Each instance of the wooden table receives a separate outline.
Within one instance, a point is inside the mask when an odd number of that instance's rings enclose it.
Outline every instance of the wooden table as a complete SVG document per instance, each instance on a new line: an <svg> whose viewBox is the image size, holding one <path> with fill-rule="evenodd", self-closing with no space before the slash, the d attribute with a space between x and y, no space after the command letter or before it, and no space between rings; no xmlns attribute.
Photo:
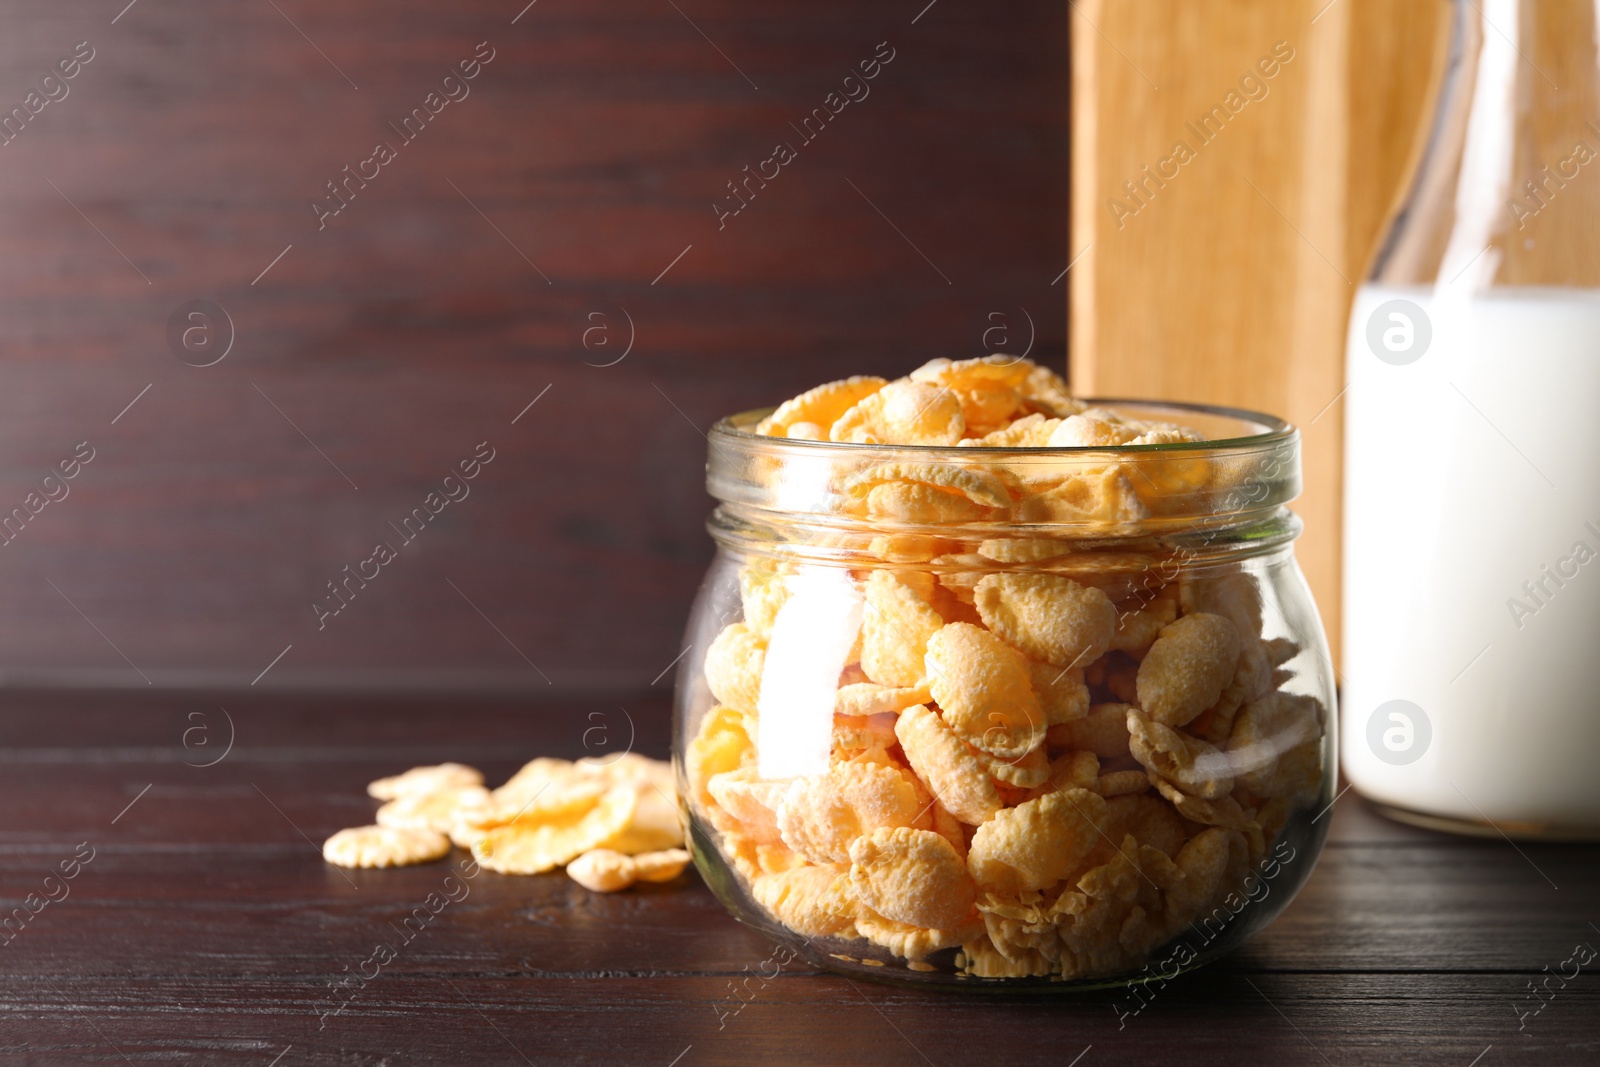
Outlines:
<svg viewBox="0 0 1600 1067"><path fill-rule="evenodd" d="M1558 971L1580 943L1600 944L1600 854L1592 847L1459 839L1396 826L1375 816L1351 793L1334 807L1332 837L1307 888L1274 926L1229 960L1167 985L1135 1016L1128 996L961 997L846 980L793 965L736 997L734 983L760 971L773 946L729 918L697 879L602 897L559 875L512 879L485 873L406 940L403 923L451 873L442 863L393 871L340 871L321 862L319 844L333 830L371 820L365 782L418 763L460 758L502 777L535 753L573 756L626 745L664 755L667 741L665 700L540 706L511 701L457 702L140 694L8 697L0 711L0 897L8 914L33 893L54 895L0 951L0 1064L113 1063L345 1064L474 1063L697 1065L715 1063L939 1064L1416 1064L1593 1063L1600 1059L1600 960L1535 1001L1527 983ZM353 979L380 940L399 950L370 980ZM75 879L45 881L65 860Z"/></svg>

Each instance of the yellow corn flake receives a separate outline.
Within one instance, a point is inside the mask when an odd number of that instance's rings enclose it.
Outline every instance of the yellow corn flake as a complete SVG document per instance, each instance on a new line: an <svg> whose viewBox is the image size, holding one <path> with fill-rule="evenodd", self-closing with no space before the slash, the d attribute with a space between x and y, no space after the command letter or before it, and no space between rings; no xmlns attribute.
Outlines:
<svg viewBox="0 0 1600 1067"><path fill-rule="evenodd" d="M530 796L547 787L584 780L587 776L577 770L573 762L562 759L540 757L526 763L505 783L493 791L497 800Z"/></svg>
<svg viewBox="0 0 1600 1067"><path fill-rule="evenodd" d="M731 623L720 632L706 652L704 666L706 683L719 702L749 713L756 711L765 656L766 642L743 623Z"/></svg>
<svg viewBox="0 0 1600 1067"><path fill-rule="evenodd" d="M1045 488L1025 498L1015 509L1014 518L1021 523L1052 523L1081 524L1099 527L1138 523L1150 518L1149 508L1138 494L1128 472L1122 465L1114 464L1103 469L1070 475L1051 488Z"/></svg>
<svg viewBox="0 0 1600 1067"><path fill-rule="evenodd" d="M975 591L977 609L988 627L1013 647L1033 658L1062 667L1082 667L1104 655L1116 626L1116 609L1104 592L1056 575L1025 573L1007 573L986 575L977 584Z"/></svg>
<svg viewBox="0 0 1600 1067"><path fill-rule="evenodd" d="M445 834L459 821L485 809L491 804L491 794L481 784L462 787L447 787L428 793L410 793L402 795L380 807L376 815L378 825L391 828L416 830L425 829Z"/></svg>
<svg viewBox="0 0 1600 1067"><path fill-rule="evenodd" d="M675 792L674 774L670 762L651 758L630 751L605 756L581 758L573 763L572 768L575 773L600 780L609 784L633 783L641 786L651 785L670 796Z"/></svg>
<svg viewBox="0 0 1600 1067"><path fill-rule="evenodd" d="M1246 704L1238 715L1227 743L1229 758L1240 771L1240 782L1256 794L1263 797L1283 796L1310 800L1320 783L1323 708L1314 697L1275 692Z"/></svg>
<svg viewBox="0 0 1600 1067"><path fill-rule="evenodd" d="M875 488L883 485L908 483L928 486L960 495L975 504L993 508L1008 508L1011 502L1005 486L995 475L984 470L945 464L913 463L888 463L869 468L849 477L842 487L846 495L855 499L862 499Z"/></svg>
<svg viewBox="0 0 1600 1067"><path fill-rule="evenodd" d="M1220 615L1231 621L1241 636L1259 636L1262 630L1262 603L1260 591L1255 578L1235 565L1230 568L1187 568L1180 573L1178 581L1181 613L1185 615L1204 613Z"/></svg>
<svg viewBox="0 0 1600 1067"><path fill-rule="evenodd" d="M894 744L894 713L869 716L835 716L832 737L833 752L837 758L850 759L883 751Z"/></svg>
<svg viewBox="0 0 1600 1067"><path fill-rule="evenodd" d="M946 811L967 825L980 825L990 818L1003 806L994 784L973 752L938 715L926 707L918 705L904 710L896 720L895 731L909 764Z"/></svg>
<svg viewBox="0 0 1600 1067"><path fill-rule="evenodd" d="M1215 800L1205 800L1186 793L1164 778L1151 774L1151 781L1158 791L1185 819L1208 826L1215 826L1247 832L1259 832L1259 825L1231 795Z"/></svg>
<svg viewBox="0 0 1600 1067"><path fill-rule="evenodd" d="M641 855L675 848L684 844L684 832L675 792L662 789L653 783L636 784L637 802L633 816L625 828L600 843L601 847L631 855Z"/></svg>
<svg viewBox="0 0 1600 1067"><path fill-rule="evenodd" d="M913 688L922 684L925 671L925 654L928 640L945 625L943 619L928 602L933 586L932 578L925 574L880 570L872 572L865 582L862 633L861 668L874 683L890 688Z"/></svg>
<svg viewBox="0 0 1600 1067"><path fill-rule="evenodd" d="M660 850L636 855L628 855L606 848L590 849L571 861L566 868L568 875L584 887L596 892L614 892L627 888L639 881L654 882L671 881L681 874L692 857L683 849Z"/></svg>
<svg viewBox="0 0 1600 1067"><path fill-rule="evenodd" d="M1137 702L1153 721L1170 726L1184 726L1216 702L1234 676L1240 654L1240 636L1234 624L1223 616L1206 613L1189 614L1164 627L1137 669Z"/></svg>
<svg viewBox="0 0 1600 1067"><path fill-rule="evenodd" d="M1020 757L1005 758L993 756L979 749L968 747L972 754L984 768L987 774L999 782L1021 789L1031 789L1044 783L1050 776L1051 768L1041 736L1039 745Z"/></svg>
<svg viewBox="0 0 1600 1067"><path fill-rule="evenodd" d="M1065 380L1046 366L1034 365L1030 364L1027 376L1017 385L1025 406L1052 418L1062 419L1082 413L1085 409L1084 405L1072 396Z"/></svg>
<svg viewBox="0 0 1600 1067"><path fill-rule="evenodd" d="M368 796L385 801L394 800L404 795L432 793L447 788L461 788L483 785L483 774L474 768L457 763L445 763L440 765L415 767L400 775L379 779L369 784L367 790Z"/></svg>
<svg viewBox="0 0 1600 1067"><path fill-rule="evenodd" d="M1030 360L1001 353L954 362L942 357L933 359L910 373L911 380L935 385L968 388L981 383L996 383L1018 388L1027 381L1029 372L1037 366Z"/></svg>
<svg viewBox="0 0 1600 1067"><path fill-rule="evenodd" d="M966 430L959 397L949 388L902 380L892 382L858 402L838 418L828 432L831 441L863 444L955 445Z"/></svg>
<svg viewBox="0 0 1600 1067"><path fill-rule="evenodd" d="M1027 953L1016 959L1009 958L995 946L986 934L983 938L964 943L959 961L965 973L981 978L1014 978L1041 977L1053 973L1054 967L1049 959L1037 951Z"/></svg>
<svg viewBox="0 0 1600 1067"><path fill-rule="evenodd" d="M955 927L944 929L930 929L899 922L863 910L855 919L855 928L858 935L900 957L907 960L909 969L920 969L917 963L932 953L958 945L982 933L983 927L980 919L975 913Z"/></svg>
<svg viewBox="0 0 1600 1067"><path fill-rule="evenodd" d="M995 756L1019 758L1042 741L1046 728L1042 710L1030 684L1026 658L991 633L969 623L949 623L928 639L925 662L928 684L946 722L969 743Z"/></svg>
<svg viewBox="0 0 1600 1067"><path fill-rule="evenodd" d="M605 893L620 891L629 887L637 880L632 858L620 852L604 848L596 848L585 852L568 863L565 871L572 879L591 891Z"/></svg>
<svg viewBox="0 0 1600 1067"><path fill-rule="evenodd" d="M1173 784L1186 793L1203 800L1218 800L1232 791L1234 766L1229 758L1210 744L1147 718L1137 710L1129 710L1127 720L1132 755L1152 774Z"/></svg>
<svg viewBox="0 0 1600 1067"><path fill-rule="evenodd" d="M848 410L889 383L884 379L871 376L855 376L818 386L787 401L759 423L754 432L761 435L799 437L795 430L806 424L816 428L827 428ZM820 430L812 439L822 437Z"/></svg>
<svg viewBox="0 0 1600 1067"><path fill-rule="evenodd" d="M1095 823L1104 818L1106 801L1086 789L1071 789L1045 795L1001 811L977 829L970 844L967 867L982 887L1004 894L1047 889L1076 871L1098 839Z"/></svg>
<svg viewBox="0 0 1600 1067"><path fill-rule="evenodd" d="M722 841L723 853L738 872L748 881L752 882L761 875L779 873L795 869L806 865L806 861L783 844L769 844L754 841L737 834L724 832Z"/></svg>
<svg viewBox="0 0 1600 1067"><path fill-rule="evenodd" d="M364 826L339 831L326 840L322 850L325 861L333 865L350 868L378 868L410 865L438 860L450 852L451 842L444 834L428 829L405 829L382 826Z"/></svg>
<svg viewBox="0 0 1600 1067"><path fill-rule="evenodd" d="M683 769L690 785L691 796L703 809L715 804L705 786L715 775L736 771L752 749L742 713L724 704L719 704L702 718L699 729L683 754Z"/></svg>
<svg viewBox="0 0 1600 1067"><path fill-rule="evenodd" d="M1123 770L1100 775L1091 787L1103 797L1109 798L1142 793L1151 788L1146 772L1139 770Z"/></svg>
<svg viewBox="0 0 1600 1067"><path fill-rule="evenodd" d="M1125 835L1132 835L1143 845L1150 846L1173 858L1193 831L1193 827L1158 795L1144 792L1107 797L1105 818L1100 825L1105 849L1091 857L1091 864L1103 863L1109 859L1111 842L1121 842Z"/></svg>
<svg viewBox="0 0 1600 1067"><path fill-rule="evenodd" d="M1029 661L1030 682L1043 710L1047 727L1052 727L1080 719L1088 713L1090 705L1090 695L1084 680L1082 668L1066 668L1036 661Z"/></svg>
<svg viewBox="0 0 1600 1067"><path fill-rule="evenodd" d="M951 551L952 542L942 538L921 534L898 533L874 535L869 544L868 551L879 559L895 564L925 563L944 553Z"/></svg>
<svg viewBox="0 0 1600 1067"><path fill-rule="evenodd" d="M1047 736L1048 743L1056 747L1089 751L1106 760L1128 757L1130 753L1127 714L1133 707L1119 702L1091 706L1086 717L1061 725L1050 727Z"/></svg>
<svg viewBox="0 0 1600 1067"><path fill-rule="evenodd" d="M1061 420L1057 418L1047 418L1044 414L1035 413L1021 417L1000 428L979 436L970 436L961 440L960 445L966 447L995 447L1006 448L1029 447L1045 447Z"/></svg>
<svg viewBox="0 0 1600 1067"><path fill-rule="evenodd" d="M1127 444L1139 436L1140 430L1138 426L1126 422L1113 413L1102 409L1093 409L1082 414L1074 415L1063 420L1052 434L1049 445L1056 448L1114 448Z"/></svg>
<svg viewBox="0 0 1600 1067"><path fill-rule="evenodd" d="M999 538L982 541L977 548L977 554L988 560L1005 564L1032 563L1052 559L1071 554L1074 550L1070 543L1061 540L1041 538Z"/></svg>
<svg viewBox="0 0 1600 1067"><path fill-rule="evenodd" d="M726 832L735 832L753 841L772 844L780 840L776 814L789 783L765 781L757 778L753 769L739 769L714 776L708 783L708 791L717 804L711 813L714 824Z"/></svg>
<svg viewBox="0 0 1600 1067"><path fill-rule="evenodd" d="M860 906L853 893L847 863L818 866L804 866L781 872L759 874L751 880L751 894L758 903L787 927L805 937L829 937L846 935L853 931Z"/></svg>
<svg viewBox="0 0 1600 1067"><path fill-rule="evenodd" d="M788 598L789 592L784 571L775 563L769 560L753 560L741 570L739 580L744 624L749 632L764 640L769 637L778 613Z"/></svg>
<svg viewBox="0 0 1600 1067"><path fill-rule="evenodd" d="M851 881L859 900L880 916L916 927L935 930L957 926L969 916L975 899L975 889L965 863L948 841L935 832L906 827L880 828L855 840L850 847Z"/></svg>
<svg viewBox="0 0 1600 1067"><path fill-rule="evenodd" d="M1238 832L1219 828L1211 828L1201 832L1185 844L1174 859L1182 876L1166 893L1167 917L1169 923L1174 929L1185 927L1216 906L1224 894L1230 857L1233 850L1243 846Z"/></svg>
<svg viewBox="0 0 1600 1067"><path fill-rule="evenodd" d="M911 826L921 814L915 790L905 773L894 767L872 762L855 762L833 766L824 774L799 778L789 784L777 808L777 825L785 845L818 863L848 862L850 844L858 837L880 827Z"/></svg>
<svg viewBox="0 0 1600 1067"><path fill-rule="evenodd" d="M893 482L874 486L866 496L866 511L872 520L924 525L951 524L977 521L989 517L990 511L985 506L974 503L960 494L919 483Z"/></svg>
<svg viewBox="0 0 1600 1067"><path fill-rule="evenodd" d="M1032 788L1027 799L1035 799L1048 793L1078 788L1095 789L1099 776L1099 761L1094 753L1086 751L1067 752L1048 762L1046 778Z"/></svg>
<svg viewBox="0 0 1600 1067"><path fill-rule="evenodd" d="M896 713L915 704L926 704L931 697L928 686L892 687L869 683L857 683L840 687L836 694L835 715L858 716L868 716L886 713Z"/></svg>
<svg viewBox="0 0 1600 1067"><path fill-rule="evenodd" d="M1116 626L1109 645L1109 649L1126 653L1137 659L1144 658L1164 627L1172 623L1177 618L1177 604L1172 597L1158 596L1145 603L1132 605L1118 611Z"/></svg>
<svg viewBox="0 0 1600 1067"><path fill-rule="evenodd" d="M473 856L484 869L507 874L537 874L561 866L621 831L631 820L637 801L637 790L624 784L610 788L596 806L581 816L556 819L535 824L516 822L487 831L472 847Z"/></svg>

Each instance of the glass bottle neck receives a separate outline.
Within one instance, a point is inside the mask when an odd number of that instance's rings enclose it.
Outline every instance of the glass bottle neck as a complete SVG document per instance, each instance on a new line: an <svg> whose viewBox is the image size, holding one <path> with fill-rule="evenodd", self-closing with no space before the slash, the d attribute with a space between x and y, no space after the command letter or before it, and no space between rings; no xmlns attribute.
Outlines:
<svg viewBox="0 0 1600 1067"><path fill-rule="evenodd" d="M1597 12L1594 0L1457 0L1451 55L1428 145L1412 189L1375 267L1374 281L1391 286L1426 285L1471 293L1499 287L1600 288L1600 51L1597 47Z"/></svg>

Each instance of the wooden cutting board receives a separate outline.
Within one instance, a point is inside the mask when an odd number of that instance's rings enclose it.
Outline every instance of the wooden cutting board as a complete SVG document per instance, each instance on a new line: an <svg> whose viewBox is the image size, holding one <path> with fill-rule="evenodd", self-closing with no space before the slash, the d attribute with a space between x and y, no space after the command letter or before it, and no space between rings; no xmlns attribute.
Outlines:
<svg viewBox="0 0 1600 1067"><path fill-rule="evenodd" d="M1156 397L1248 407L1278 414L1302 427L1306 491L1294 507L1307 524L1298 552L1337 652L1344 331L1350 302L1419 152L1448 50L1450 2L1438 0L1072 0L1073 154L1069 290L1069 367L1075 390L1087 395Z"/></svg>

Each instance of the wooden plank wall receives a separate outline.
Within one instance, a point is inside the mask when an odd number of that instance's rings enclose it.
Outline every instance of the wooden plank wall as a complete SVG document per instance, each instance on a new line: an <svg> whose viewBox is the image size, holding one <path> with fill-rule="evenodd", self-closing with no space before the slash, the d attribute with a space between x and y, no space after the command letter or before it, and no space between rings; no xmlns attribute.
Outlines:
<svg viewBox="0 0 1600 1067"><path fill-rule="evenodd" d="M1302 426L1307 491L1295 507L1307 524L1298 552L1336 646L1338 632L1339 506L1344 333L1349 303L1416 153L1447 52L1448 0L1081 0L1073 5L1073 198L1070 339L1071 371L1077 390L1105 396L1140 395L1232 405L1274 412Z"/></svg>
<svg viewBox="0 0 1600 1067"><path fill-rule="evenodd" d="M1064 361L1068 153L1066 6L1037 0L994 9L928 1L474 0L335 4L0 0L0 114L85 41L94 54L0 153L0 515L86 440L96 458L0 552L0 684L246 685L292 644L260 685L495 684L542 691L647 687L678 655L684 619L708 558L703 429L715 419L853 372L900 375L933 356L970 357L995 346ZM168 351L168 317L192 298L223 306L238 337L215 367L193 368ZM391 530L485 440L497 457L411 544ZM393 128L482 43L494 55L411 143ZM321 630L311 606L386 539L399 555ZM735 217L728 186L770 159L779 141L798 153ZM311 206L348 167L370 176L322 229ZM840 110L811 141L796 130L822 106ZM401 145L371 178L376 141Z"/></svg>

